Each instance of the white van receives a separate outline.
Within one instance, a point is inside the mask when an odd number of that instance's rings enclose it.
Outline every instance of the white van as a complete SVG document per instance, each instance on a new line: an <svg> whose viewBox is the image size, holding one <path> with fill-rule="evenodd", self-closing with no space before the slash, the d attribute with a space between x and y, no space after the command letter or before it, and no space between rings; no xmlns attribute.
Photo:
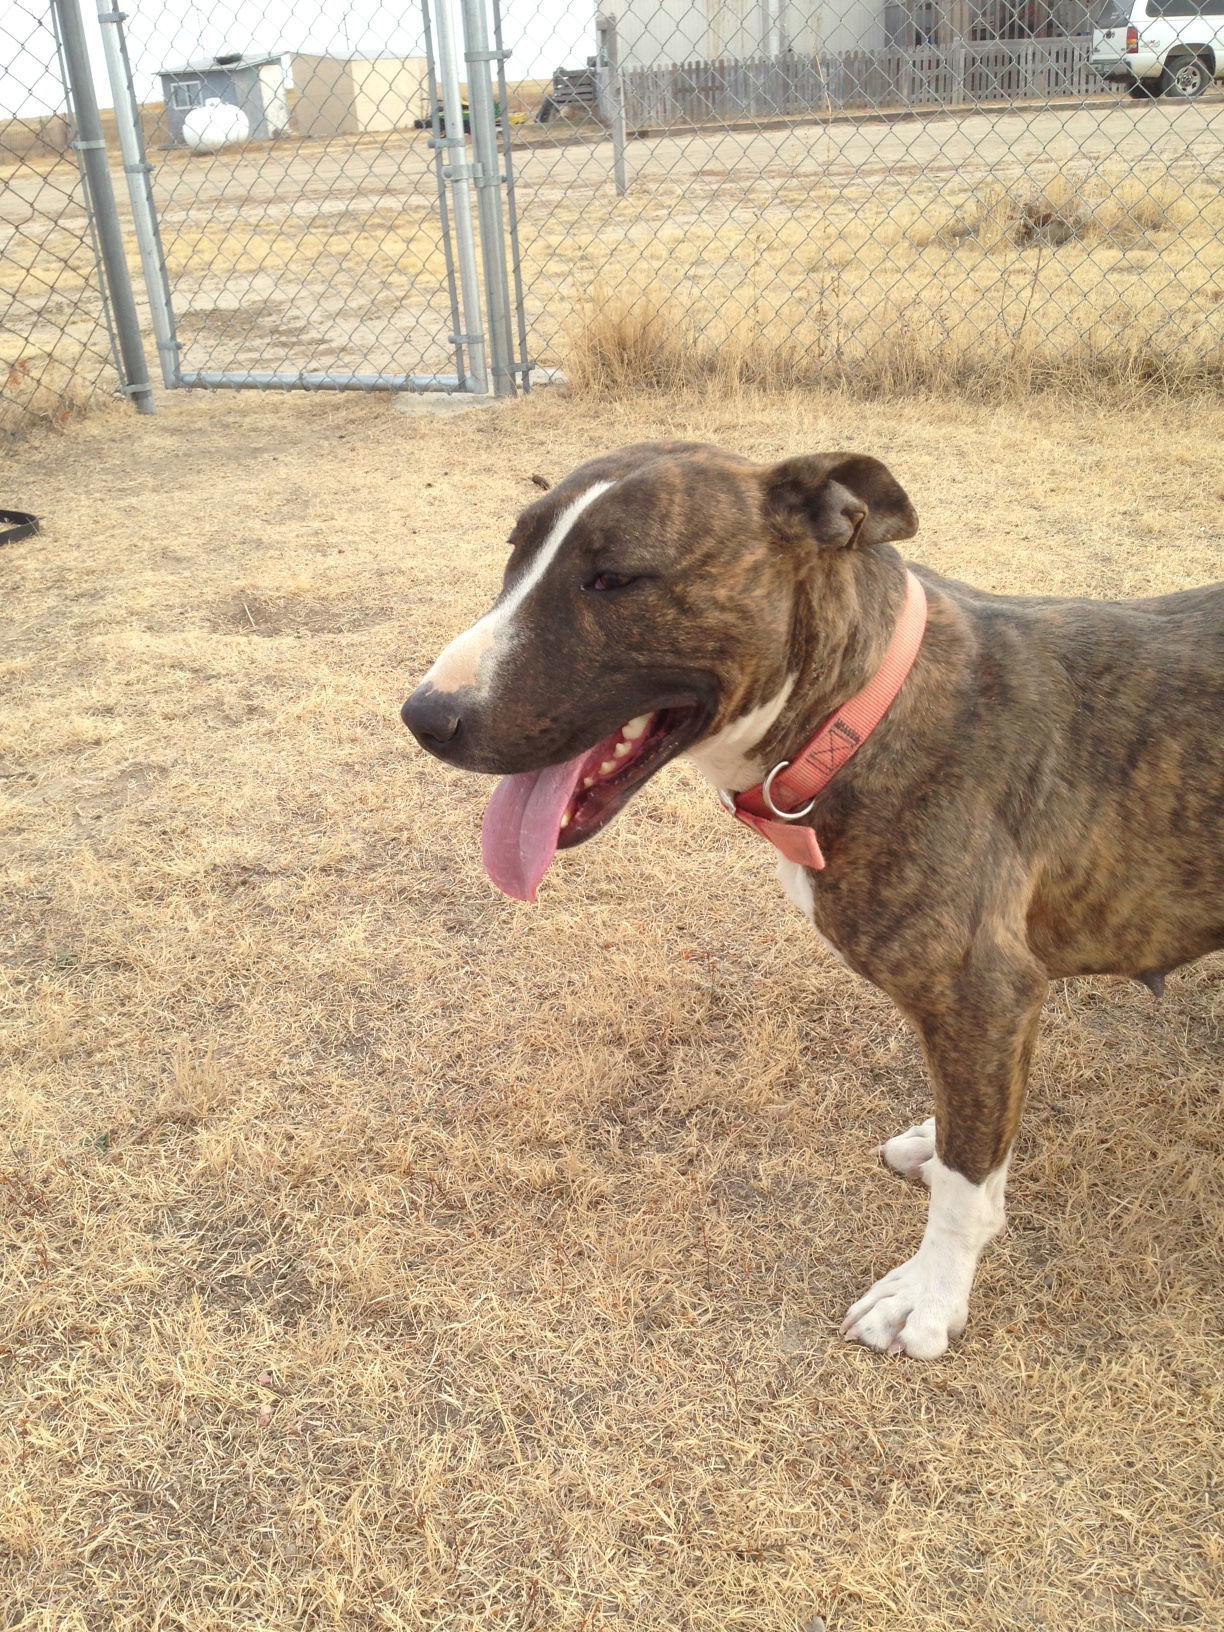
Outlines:
<svg viewBox="0 0 1224 1632"><path fill-rule="evenodd" d="M1094 8L1091 65L1107 82L1126 86L1133 98L1168 96L1187 98L1200 96L1217 79L1224 81L1224 0L1099 0Z"/></svg>

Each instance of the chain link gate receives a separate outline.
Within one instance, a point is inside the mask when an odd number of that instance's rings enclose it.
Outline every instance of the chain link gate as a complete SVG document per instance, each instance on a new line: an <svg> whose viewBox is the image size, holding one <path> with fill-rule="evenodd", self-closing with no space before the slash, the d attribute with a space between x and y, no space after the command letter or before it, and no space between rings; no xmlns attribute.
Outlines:
<svg viewBox="0 0 1224 1632"><path fill-rule="evenodd" d="M466 96L450 0L410 8L353 5L341 12L320 0L273 24L234 0L207 13L171 5L123 18L98 1L104 32L119 43L107 48L121 137L127 124L131 202L166 385L219 388L513 392L528 374L514 343L515 321L501 218L510 169L507 130L495 107L490 68L502 65L480 0L462 2Z"/></svg>

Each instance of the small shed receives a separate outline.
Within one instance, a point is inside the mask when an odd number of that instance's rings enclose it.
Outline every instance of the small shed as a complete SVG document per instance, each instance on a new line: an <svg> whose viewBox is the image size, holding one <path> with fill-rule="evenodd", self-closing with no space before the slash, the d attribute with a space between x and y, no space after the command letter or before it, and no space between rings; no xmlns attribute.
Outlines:
<svg viewBox="0 0 1224 1632"><path fill-rule="evenodd" d="M428 113L428 72L424 57L394 58L341 58L296 53L292 58L292 76L295 93L293 116L295 132L303 138L325 138L413 127L416 120Z"/></svg>
<svg viewBox="0 0 1224 1632"><path fill-rule="evenodd" d="M232 52L159 72L162 85L166 120L172 142L183 144L183 122L190 110L213 97L238 107L248 116L251 139L270 139L288 134L289 126L287 86L283 55L248 57Z"/></svg>

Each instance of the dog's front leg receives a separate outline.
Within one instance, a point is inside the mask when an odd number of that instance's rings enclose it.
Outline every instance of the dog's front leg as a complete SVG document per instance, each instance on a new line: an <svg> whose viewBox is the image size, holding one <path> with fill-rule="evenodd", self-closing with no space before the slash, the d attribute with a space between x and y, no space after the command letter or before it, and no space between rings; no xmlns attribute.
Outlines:
<svg viewBox="0 0 1224 1632"><path fill-rule="evenodd" d="M936 1006L904 1004L921 1035L935 1087L934 1151L923 1151L928 1124L890 1142L883 1150L889 1163L922 1178L931 1191L927 1225L918 1253L877 1282L848 1312L842 1328L844 1336L875 1348L928 1359L938 1356L965 1328L975 1271L982 1250L1003 1226L1006 1173L1022 1105L1046 980L1033 966L1026 966L1009 979L958 977L954 1003Z"/></svg>

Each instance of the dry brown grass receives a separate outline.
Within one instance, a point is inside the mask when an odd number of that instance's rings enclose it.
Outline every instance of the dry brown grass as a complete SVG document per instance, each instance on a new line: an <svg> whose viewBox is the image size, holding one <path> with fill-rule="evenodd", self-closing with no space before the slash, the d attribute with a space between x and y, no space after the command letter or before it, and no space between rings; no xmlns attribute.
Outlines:
<svg viewBox="0 0 1224 1632"><path fill-rule="evenodd" d="M994 184L981 189L949 223L927 225L920 241L940 238L958 247L968 239L994 251L1044 241L1054 248L1075 241L1129 250L1144 242L1150 234L1175 233L1210 239L1224 227L1224 213L1214 186L1180 182L1170 173L1140 177L1128 172L1106 170L1089 176L1056 173L1037 186L1011 190Z"/></svg>
<svg viewBox="0 0 1224 1632"><path fill-rule="evenodd" d="M757 303L696 318L663 289L650 287L620 295L598 291L589 304L570 318L562 354L567 378L578 393L601 398L636 390L663 393L701 389L833 390L869 400L962 392L975 401L1013 402L1053 392L1070 401L1110 400L1118 409L1146 397L1215 396L1224 382L1224 348L1205 352L1156 338L1123 313L1119 325L1097 323L1085 334L1050 343L1040 331L1040 310L1024 302L1010 330L1005 319L987 333L966 319L949 328L916 312L890 324L848 325L832 313L778 315Z"/></svg>
<svg viewBox="0 0 1224 1632"><path fill-rule="evenodd" d="M60 115L55 116L0 119L0 179L11 180L29 166L49 169L62 163L71 172L77 169L75 158L69 149L70 132L66 119ZM146 148L154 148L165 140L164 103L152 102L141 106L140 116ZM114 110L104 107L100 112L103 136L112 152L118 152L118 138Z"/></svg>
<svg viewBox="0 0 1224 1632"><path fill-rule="evenodd" d="M0 334L0 445L17 440L45 428L61 429L73 418L100 402L105 394L98 383L107 361L92 348L64 336L49 354L17 343L14 336ZM4 359L6 348L14 353L12 362Z"/></svg>
<svg viewBox="0 0 1224 1632"><path fill-rule="evenodd" d="M521 197L529 317L537 348L605 309L605 294L675 314L689 381L723 375L887 394L898 387L971 391L1004 400L1056 386L1125 398L1138 382L1158 391L1219 385L1224 367L1224 203L1213 171L1221 134L1213 121L1144 132L1116 110L1094 113L1087 124L1053 110L990 120L918 122L897 128L687 136L631 145L631 193L623 200L549 186L527 164ZM570 159L575 177L595 171Z"/></svg>
<svg viewBox="0 0 1224 1632"><path fill-rule="evenodd" d="M477 823L489 785L423 760L394 718L400 698L443 640L489 602L509 520L534 487L599 449L648 434L709 436L759 458L835 444L882 454L909 486L924 519L915 554L991 588L1143 594L1221 575L1220 408L1099 413L715 393L583 405L554 396L455 421L409 420L380 400L172 398L156 420L103 414L29 447L6 469L6 493L47 518L43 537L3 551L4 1105L0 1143L3 1620L23 1632L521 1629L796 1632L823 1616L831 1632L1099 1632L1220 1626L1223 1555L1210 1510L1219 1457L1221 960L1176 975L1162 1004L1121 980L1067 984L1050 997L1006 1234L987 1256L968 1338L939 1363L893 1363L837 1340L844 1306L918 1238L923 1198L877 1166L870 1147L926 1111L918 1050L888 1002L824 954L776 890L770 858L682 767L664 772L604 837L558 862L536 910L497 898L479 872Z"/></svg>
<svg viewBox="0 0 1224 1632"><path fill-rule="evenodd" d="M1096 401L1220 389L1224 382L1224 202L1214 184L1181 182L1170 173L1126 177L1104 170L1088 177L1058 172L1039 183L1005 186L993 182L965 196L962 182L932 197L831 208L809 202L774 222L767 211L737 249L732 228L660 228L635 265L624 254L568 316L562 356L575 386L598 394L707 385L830 388L884 400L899 393L958 391L1003 402L1055 390Z"/></svg>

